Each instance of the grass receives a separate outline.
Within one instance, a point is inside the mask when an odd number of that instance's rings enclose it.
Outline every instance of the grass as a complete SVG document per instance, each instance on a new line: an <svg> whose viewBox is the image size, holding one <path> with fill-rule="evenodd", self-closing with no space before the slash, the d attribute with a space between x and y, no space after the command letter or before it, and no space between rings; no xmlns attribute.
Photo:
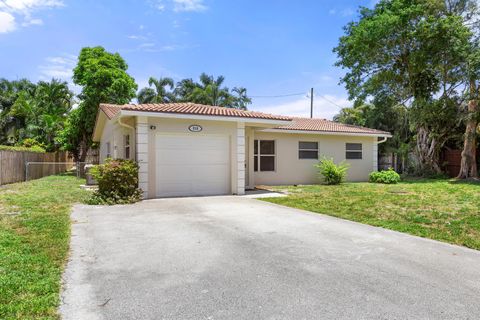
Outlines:
<svg viewBox="0 0 480 320"><path fill-rule="evenodd" d="M261 199L270 202L333 216L362 223L408 233L414 235L464 246L475 249L480 250L480 184L473 182L458 182L447 180L408 180L395 185L387 185L367 183L347 183L337 186L318 185L304 186L273 187L277 191L286 191L290 194L286 197Z"/></svg>
<svg viewBox="0 0 480 320"><path fill-rule="evenodd" d="M47 177L37 180L0 187L0 319L59 319L57 312L59 301L61 275L68 254L70 234L70 221L69 214L73 203L82 201L87 193L78 186L84 181L68 175L60 175Z"/></svg>

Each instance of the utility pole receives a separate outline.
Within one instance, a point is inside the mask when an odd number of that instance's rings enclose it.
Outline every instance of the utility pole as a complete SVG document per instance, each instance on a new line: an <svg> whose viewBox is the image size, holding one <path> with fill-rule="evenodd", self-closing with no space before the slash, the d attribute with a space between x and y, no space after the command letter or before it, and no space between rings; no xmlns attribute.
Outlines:
<svg viewBox="0 0 480 320"><path fill-rule="evenodd" d="M311 107L310 114L310 118L313 118L313 90L315 89L311 88L310 93L310 103L311 101L310 106Z"/></svg>

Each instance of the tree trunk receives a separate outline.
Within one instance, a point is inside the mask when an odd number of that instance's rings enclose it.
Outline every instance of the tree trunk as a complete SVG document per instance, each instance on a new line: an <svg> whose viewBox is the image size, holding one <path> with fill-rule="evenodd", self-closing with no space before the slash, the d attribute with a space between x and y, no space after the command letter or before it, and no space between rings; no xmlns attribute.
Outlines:
<svg viewBox="0 0 480 320"><path fill-rule="evenodd" d="M463 150L461 154L462 158L460 171L457 177L458 179L477 178L478 176L476 158L476 131L478 123L477 118L478 106L478 102L476 99L476 84L474 80L470 80L470 92L471 98L468 104L466 129L464 137L464 146Z"/></svg>
<svg viewBox="0 0 480 320"><path fill-rule="evenodd" d="M417 129L416 142L416 147L415 152L417 159L417 164L416 168L417 174L423 176L427 176L433 174L437 174L442 172L439 163L439 146L441 145L438 140L430 135L428 129L421 127Z"/></svg>
<svg viewBox="0 0 480 320"><path fill-rule="evenodd" d="M86 137L83 137L81 142L80 145L80 149L79 153L78 164L77 162L78 167L77 169L79 173L79 176L83 178L85 177L85 162L89 149L88 145L87 147Z"/></svg>

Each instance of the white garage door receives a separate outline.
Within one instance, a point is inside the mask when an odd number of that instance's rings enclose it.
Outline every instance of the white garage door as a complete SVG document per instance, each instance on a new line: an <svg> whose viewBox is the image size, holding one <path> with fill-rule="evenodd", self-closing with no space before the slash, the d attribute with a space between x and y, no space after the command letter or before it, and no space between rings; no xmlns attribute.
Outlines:
<svg viewBox="0 0 480 320"><path fill-rule="evenodd" d="M208 195L228 194L230 190L230 155L229 140L228 136L208 135L172 135L156 134L156 189L157 197Z"/></svg>

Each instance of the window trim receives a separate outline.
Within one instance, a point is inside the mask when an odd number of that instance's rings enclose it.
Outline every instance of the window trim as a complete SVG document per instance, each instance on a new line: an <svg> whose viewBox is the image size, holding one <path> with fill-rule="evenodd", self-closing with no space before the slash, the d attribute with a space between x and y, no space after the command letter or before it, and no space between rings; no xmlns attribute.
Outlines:
<svg viewBox="0 0 480 320"><path fill-rule="evenodd" d="M274 139L254 139L254 150L253 154L254 160L254 172L276 172L277 166L277 141ZM262 155L260 151L260 142L262 141L272 141L274 145L273 146L274 150L273 154L266 154ZM261 166L261 158L263 157L273 157L274 163L273 161L273 166L274 166L273 170L260 170ZM255 144L257 148L257 153L255 153ZM257 161L255 164L255 157L257 157ZM257 170L255 170L255 165L257 166Z"/></svg>
<svg viewBox="0 0 480 320"><path fill-rule="evenodd" d="M106 158L111 158L111 144L109 140L107 143L106 141Z"/></svg>
<svg viewBox="0 0 480 320"><path fill-rule="evenodd" d="M345 159L348 160L363 160L363 143L355 142L348 142L346 143L345 144ZM349 153L353 153L360 154L360 158L349 158L348 155ZM348 147L349 143L351 145L360 145L360 150L353 149L349 149Z"/></svg>
<svg viewBox="0 0 480 320"><path fill-rule="evenodd" d="M301 160L318 160L319 158L319 142L317 141L298 141L298 159ZM300 157L301 150L302 151L316 151L317 158L304 158ZM317 144L317 148L316 149L312 149L302 148L300 146L301 143L315 143Z"/></svg>
<svg viewBox="0 0 480 320"><path fill-rule="evenodd" d="M124 137L124 158L126 159L130 159L131 155L130 134L125 134ZM128 151L128 158L127 155L127 149Z"/></svg>

